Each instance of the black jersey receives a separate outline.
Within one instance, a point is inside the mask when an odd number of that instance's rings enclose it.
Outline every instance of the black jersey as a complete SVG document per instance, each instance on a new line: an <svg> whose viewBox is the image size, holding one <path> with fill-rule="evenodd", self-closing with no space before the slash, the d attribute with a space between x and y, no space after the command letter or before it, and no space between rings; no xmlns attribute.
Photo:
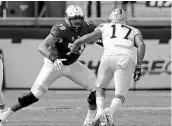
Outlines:
<svg viewBox="0 0 172 126"><path fill-rule="evenodd" d="M65 61L63 61L64 66L65 65L69 65L76 61L85 49L85 45L81 45L81 46L76 52L72 53L69 52L71 52L70 47L75 40L80 37L89 33L93 32L96 26L91 22L83 22L83 24L79 30L77 32L66 24L66 22L65 22L61 24L55 24L52 28L50 32L53 36L57 37L58 39L55 45L55 48L57 51L58 58L63 59L68 59Z"/></svg>

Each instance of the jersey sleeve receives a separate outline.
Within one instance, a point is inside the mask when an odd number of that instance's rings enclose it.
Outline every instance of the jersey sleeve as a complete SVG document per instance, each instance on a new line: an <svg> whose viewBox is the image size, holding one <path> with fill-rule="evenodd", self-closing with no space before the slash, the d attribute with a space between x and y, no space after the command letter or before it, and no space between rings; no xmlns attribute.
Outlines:
<svg viewBox="0 0 172 126"><path fill-rule="evenodd" d="M141 35L143 38L142 32L141 34L140 30L136 29L134 29L135 37L137 35Z"/></svg>
<svg viewBox="0 0 172 126"><path fill-rule="evenodd" d="M59 27L60 26L56 24L54 25L53 25L51 29L50 34L56 37L59 37L60 32Z"/></svg>

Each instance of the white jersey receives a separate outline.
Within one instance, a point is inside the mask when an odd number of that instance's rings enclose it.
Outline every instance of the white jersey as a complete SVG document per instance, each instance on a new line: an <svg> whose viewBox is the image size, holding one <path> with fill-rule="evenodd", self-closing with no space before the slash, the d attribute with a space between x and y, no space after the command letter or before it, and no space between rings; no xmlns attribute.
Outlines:
<svg viewBox="0 0 172 126"><path fill-rule="evenodd" d="M127 54L133 61L135 65L136 58L135 60L136 57L134 53L134 41L135 35L139 34L141 35L140 31L137 29L131 26L125 24L109 23L104 23L100 25L95 29L97 29L101 30L102 34L102 42L103 40L104 51L103 55L110 55L123 54Z"/></svg>

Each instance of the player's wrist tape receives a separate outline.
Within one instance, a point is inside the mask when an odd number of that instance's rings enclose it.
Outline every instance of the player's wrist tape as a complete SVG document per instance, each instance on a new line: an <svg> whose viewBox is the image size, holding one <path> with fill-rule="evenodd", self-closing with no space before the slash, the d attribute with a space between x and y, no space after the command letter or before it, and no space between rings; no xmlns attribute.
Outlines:
<svg viewBox="0 0 172 126"><path fill-rule="evenodd" d="M50 53L48 57L48 59L52 61L53 62L58 58L57 55L56 55L52 53Z"/></svg>

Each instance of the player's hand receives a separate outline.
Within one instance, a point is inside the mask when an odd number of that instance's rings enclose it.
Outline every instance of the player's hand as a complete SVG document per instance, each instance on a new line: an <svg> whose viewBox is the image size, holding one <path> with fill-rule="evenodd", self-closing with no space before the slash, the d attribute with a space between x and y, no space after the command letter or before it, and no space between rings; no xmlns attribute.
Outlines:
<svg viewBox="0 0 172 126"><path fill-rule="evenodd" d="M78 50L79 46L76 46L78 45L74 43L73 45L72 43L72 47L71 45L70 49L73 53L74 52Z"/></svg>
<svg viewBox="0 0 172 126"><path fill-rule="evenodd" d="M69 46L70 52L67 53L67 55L70 55L72 53L76 53L79 47L77 44L74 43Z"/></svg>
<svg viewBox="0 0 172 126"><path fill-rule="evenodd" d="M137 81L141 78L142 74L141 69L141 65L139 65L137 64L135 68L134 76L133 77L134 81Z"/></svg>
<svg viewBox="0 0 172 126"><path fill-rule="evenodd" d="M63 65L62 61L66 61L68 59L56 59L54 62L54 68L57 70L61 69L61 68Z"/></svg>

